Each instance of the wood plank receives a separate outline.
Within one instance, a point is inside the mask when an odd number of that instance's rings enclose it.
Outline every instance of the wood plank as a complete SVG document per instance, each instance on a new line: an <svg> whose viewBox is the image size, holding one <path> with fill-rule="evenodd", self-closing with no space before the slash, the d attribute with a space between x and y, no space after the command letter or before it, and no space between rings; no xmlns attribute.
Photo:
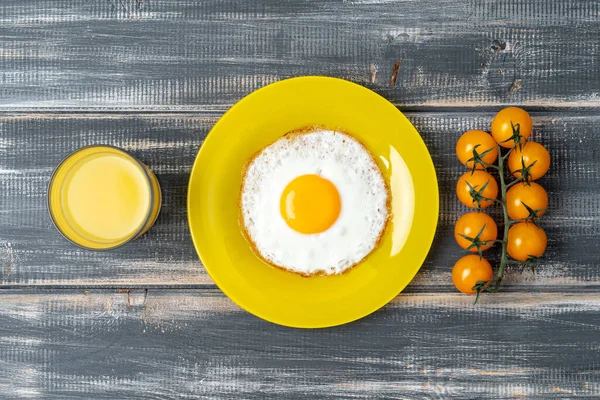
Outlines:
<svg viewBox="0 0 600 400"><path fill-rule="evenodd" d="M0 116L0 284L8 287L27 285L142 287L161 285L211 285L210 280L198 260L189 237L186 216L186 189L191 165L203 139L220 114L210 112L190 114L4 114ZM551 170L540 182L550 193L550 211L543 223L549 238L549 250L540 263L537 274L522 273L515 267L508 271L506 290L530 289L544 291L567 290L597 290L600 278L597 266L600 250L596 244L600 226L600 199L595 191L600 170L597 141L600 136L600 117L587 113L554 111L533 113L535 137L549 148L553 158ZM98 253L78 249L66 242L55 230L46 213L46 189L52 169L69 152L81 146L96 143L105 143L127 148L156 171L164 193L164 206L156 225L145 236L122 248L108 253ZM463 169L454 156L455 141L467 129L488 128L494 113L448 112L412 112L407 114L422 135L432 154L438 175L441 197L440 222L431 252L424 266L409 290L419 292L426 290L452 291L450 269L461 254L453 238L453 223L466 209L455 199L454 186Z"/></svg>
<svg viewBox="0 0 600 400"><path fill-rule="evenodd" d="M251 91L282 78L301 75L327 75L341 77L367 85L398 105L409 106L463 105L472 106L518 103L527 105L600 106L600 66L598 62L600 29L599 4L596 0L548 2L533 0L474 1L466 0L450 1L357 0L324 2L316 0L283 3L266 0L248 2L239 0L176 2L167 0L35 1L4 0L0 6L0 109L67 108L197 109L230 105ZM389 86L392 69L401 60L395 87Z"/></svg>
<svg viewBox="0 0 600 400"><path fill-rule="evenodd" d="M458 294L402 295L385 308L366 318L346 326L319 330L293 330L267 323L239 309L216 290L155 290L126 293L103 291L4 291L0 296L0 391L6 398L123 398L134 399L199 398L343 398L472 398L485 399L538 397L555 398L600 396L600 334L600 297L597 293L579 294L556 294L508 293L486 296L480 305L472 306L470 297Z"/></svg>

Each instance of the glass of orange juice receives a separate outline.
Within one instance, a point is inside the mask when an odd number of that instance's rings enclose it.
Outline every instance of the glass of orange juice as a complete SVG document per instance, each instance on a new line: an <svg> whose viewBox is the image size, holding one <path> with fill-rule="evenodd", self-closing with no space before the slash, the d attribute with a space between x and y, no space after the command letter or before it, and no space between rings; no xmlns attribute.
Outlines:
<svg viewBox="0 0 600 400"><path fill-rule="evenodd" d="M155 222L161 206L161 192L157 179L149 168L127 152L118 148L106 145L83 147L69 155L56 167L49 184L48 193L48 206L50 215L56 227L63 236L78 246L94 250L108 250L121 246L145 233Z"/></svg>

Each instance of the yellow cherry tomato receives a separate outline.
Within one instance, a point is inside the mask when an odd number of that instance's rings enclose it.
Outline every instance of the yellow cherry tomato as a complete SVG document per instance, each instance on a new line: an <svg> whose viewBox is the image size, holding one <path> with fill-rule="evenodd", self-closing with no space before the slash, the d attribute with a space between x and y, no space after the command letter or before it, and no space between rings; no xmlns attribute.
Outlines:
<svg viewBox="0 0 600 400"><path fill-rule="evenodd" d="M479 241L484 242L488 241L493 241L497 239L497 226L494 220L488 214L477 212L472 212L462 215L456 222L454 229L454 233L455 239L461 248L466 249L474 243L461 235L463 235L474 239L480 232ZM489 243L481 246L481 250L488 250L494 243ZM472 252L477 252L477 247L473 247L468 250Z"/></svg>
<svg viewBox="0 0 600 400"><path fill-rule="evenodd" d="M457 195L462 204L470 208L487 208L494 202L488 199L496 199L498 195L498 184L492 175L485 171L480 170L476 170L472 173L471 171L465 173L459 178L456 189ZM473 192L479 192L480 196L487 199L480 199L479 200L473 198Z"/></svg>
<svg viewBox="0 0 600 400"><path fill-rule="evenodd" d="M528 222L521 222L512 226L509 230L508 235L507 252L509 256L518 261L526 261L531 257L540 257L545 252L547 244L547 237L544 231L532 223Z"/></svg>
<svg viewBox="0 0 600 400"><path fill-rule="evenodd" d="M510 154L508 160L508 165L511 172L516 178L520 178L521 174L520 170L524 167L532 166L529 170L532 180L536 180L545 175L550 166L550 157L549 153L545 147L539 143L529 141L520 149L518 145Z"/></svg>
<svg viewBox="0 0 600 400"><path fill-rule="evenodd" d="M478 281L489 281L493 275L493 271L491 265L485 258L481 258L477 255L466 255L457 261L452 270L452 279L455 286L460 292L467 294L475 294L476 290L471 289L476 285Z"/></svg>
<svg viewBox="0 0 600 400"><path fill-rule="evenodd" d="M518 128L521 135L524 138L523 143L530 137L532 130L532 120L529 114L523 109L516 107L509 107L503 109L497 113L492 122L491 129L492 136L499 145L506 148L512 148L515 142L512 139L514 133L513 126L517 129Z"/></svg>
<svg viewBox="0 0 600 400"><path fill-rule="evenodd" d="M481 130L469 130L462 135L457 142L456 147L456 154L461 163L471 169L473 168L474 161L470 159L474 158L474 148L479 155L485 153L481 158L484 163L491 164L496 161L498 154L497 146L495 141L491 135ZM484 167L480 164L476 165L476 169L483 169Z"/></svg>
<svg viewBox="0 0 600 400"><path fill-rule="evenodd" d="M524 203L533 210L540 216L544 214L548 206L548 196L544 188L540 185L534 182L528 184L524 183L517 183L508 190L506 194L506 204L509 217L514 220L526 218L529 216L529 212L523 204Z"/></svg>

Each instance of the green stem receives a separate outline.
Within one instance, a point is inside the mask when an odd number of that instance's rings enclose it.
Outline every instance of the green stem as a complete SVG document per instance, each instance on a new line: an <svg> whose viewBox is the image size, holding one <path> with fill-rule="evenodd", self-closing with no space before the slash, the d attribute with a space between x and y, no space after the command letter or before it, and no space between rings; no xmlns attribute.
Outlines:
<svg viewBox="0 0 600 400"><path fill-rule="evenodd" d="M498 291L501 282L503 278L504 272L507 262L507 254L508 232L510 224L506 204L506 198L507 186L505 182L504 171L504 162L510 153L510 151L504 156L501 155L501 147L498 145L499 158L498 156L499 177L501 192L501 203L503 208L504 222L504 233L502 243L502 248L501 259L493 291Z"/></svg>
<svg viewBox="0 0 600 400"><path fill-rule="evenodd" d="M530 218L519 218L521 219L512 220L512 218L509 222L509 225L513 225L519 223L519 222L523 222L530 221Z"/></svg>
<svg viewBox="0 0 600 400"><path fill-rule="evenodd" d="M520 182L524 181L524 179L522 175L521 177L515 180L507 185L506 186L507 189L516 184Z"/></svg>

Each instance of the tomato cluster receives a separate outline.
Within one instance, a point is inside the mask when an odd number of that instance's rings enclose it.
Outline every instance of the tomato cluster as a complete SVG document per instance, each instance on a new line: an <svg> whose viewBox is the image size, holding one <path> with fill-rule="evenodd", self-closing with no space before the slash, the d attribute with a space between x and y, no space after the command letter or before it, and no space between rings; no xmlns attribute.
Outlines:
<svg viewBox="0 0 600 400"><path fill-rule="evenodd" d="M452 280L458 290L467 294L474 294L491 287L496 291L502 278L507 254L516 261L531 262L546 252L547 236L537 223L548 207L548 196L543 187L534 181L545 175L550 165L550 155L543 145L529 140L532 130L532 119L524 109L510 106L497 113L492 122L490 134L480 130L469 130L460 137L456 146L457 157L469 170L459 178L456 188L457 197L464 206L477 210L463 215L457 220L454 231L455 238L460 247L475 254L462 257L455 265L452 272ZM493 271L489 262L481 254L496 243L502 243L503 256L497 276L493 279ZM495 203L501 203L504 213L504 235L502 240L498 240L498 230L494 219L482 211ZM505 160L514 180L506 185L504 166ZM488 170L497 171L500 184Z"/></svg>

